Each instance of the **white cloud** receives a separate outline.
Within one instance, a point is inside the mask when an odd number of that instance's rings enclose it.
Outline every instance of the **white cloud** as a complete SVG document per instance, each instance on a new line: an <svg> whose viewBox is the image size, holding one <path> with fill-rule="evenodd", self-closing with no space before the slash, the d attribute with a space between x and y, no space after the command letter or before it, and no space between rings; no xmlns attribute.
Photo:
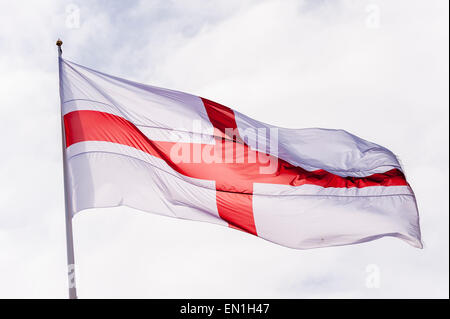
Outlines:
<svg viewBox="0 0 450 319"><path fill-rule="evenodd" d="M0 297L66 297L65 245L56 52L55 40L59 36L64 40L64 56L79 63L116 75L139 81L195 93L221 102L257 119L286 127L319 127L344 128L362 137L390 148L401 158L418 199L425 250L414 249L398 240L388 238L356 246L300 251L284 248L227 228L145 214L123 208L90 211L76 215L74 226L80 297L374 297L448 297L448 26L448 3L441 1L372 1L214 1L205 6L203 1L175 2L143 1L106 8L103 2L73 1L80 8L80 28L67 28L65 6L71 2L43 1L35 4L0 1L0 10L5 13L0 22L0 127L2 139L0 194ZM367 264L379 265L381 277L381 288L368 289L365 285ZM379 7L379 28L367 27L368 5Z"/></svg>

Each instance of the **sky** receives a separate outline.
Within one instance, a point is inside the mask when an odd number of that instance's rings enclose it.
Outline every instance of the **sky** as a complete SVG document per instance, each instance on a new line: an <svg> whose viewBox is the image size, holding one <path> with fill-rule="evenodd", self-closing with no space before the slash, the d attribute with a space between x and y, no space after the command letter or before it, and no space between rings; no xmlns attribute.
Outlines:
<svg viewBox="0 0 450 319"><path fill-rule="evenodd" d="M449 298L449 125L448 2L443 0L421 1L391 0L225 1L67 1L45 0L37 2L0 0L0 133L2 144L0 165L0 298L67 298L67 290L64 207L56 39L63 39L63 56L67 59L107 73L143 83L184 91L220 102L258 120L279 126L294 128L319 127L343 129L392 150L400 159L418 201L424 249L414 248L395 238L385 238L363 244L307 250L289 249L226 227L153 215L122 207L84 211L75 216L73 222L78 294L80 298Z"/></svg>

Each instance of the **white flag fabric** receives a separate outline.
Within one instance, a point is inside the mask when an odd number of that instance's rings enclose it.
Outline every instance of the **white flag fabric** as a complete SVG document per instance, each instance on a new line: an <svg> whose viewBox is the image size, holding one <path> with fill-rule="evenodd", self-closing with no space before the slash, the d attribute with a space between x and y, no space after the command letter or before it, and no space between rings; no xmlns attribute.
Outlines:
<svg viewBox="0 0 450 319"><path fill-rule="evenodd" d="M62 110L64 126L69 206L73 214L89 208L113 207L123 205L147 212L173 217L214 223L238 229L284 246L301 249L352 244L373 240L385 236L397 237L416 247L422 247L418 212L414 195L394 154L386 148L364 140L342 130L318 129L285 129L262 123L220 104L194 95L137 83L102 73L60 58L60 75Z"/></svg>

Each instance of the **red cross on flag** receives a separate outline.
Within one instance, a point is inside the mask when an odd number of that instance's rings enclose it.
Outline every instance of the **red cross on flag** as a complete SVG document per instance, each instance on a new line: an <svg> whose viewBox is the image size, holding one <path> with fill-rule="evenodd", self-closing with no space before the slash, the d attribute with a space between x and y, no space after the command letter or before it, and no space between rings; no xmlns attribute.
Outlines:
<svg viewBox="0 0 450 319"><path fill-rule="evenodd" d="M418 213L414 195L394 154L386 148L359 138L343 130L317 129L285 129L262 123L220 104L194 95L137 83L102 73L60 58L60 80L65 142L65 163L67 172L68 206L72 214L91 208L127 206L143 211L173 217L214 223L235 228L288 247L302 249L359 243L387 236L397 237L416 247L422 247Z"/></svg>

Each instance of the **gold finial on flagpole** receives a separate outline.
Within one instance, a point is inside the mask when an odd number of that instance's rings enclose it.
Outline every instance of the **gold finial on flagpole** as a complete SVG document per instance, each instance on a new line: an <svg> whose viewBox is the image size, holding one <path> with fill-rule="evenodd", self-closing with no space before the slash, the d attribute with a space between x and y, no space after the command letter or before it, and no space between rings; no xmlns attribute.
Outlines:
<svg viewBox="0 0 450 319"><path fill-rule="evenodd" d="M56 44L58 47L58 53L60 57L62 55L62 51L61 47L63 43L63 41L62 40L58 38L57 42L56 40Z"/></svg>

